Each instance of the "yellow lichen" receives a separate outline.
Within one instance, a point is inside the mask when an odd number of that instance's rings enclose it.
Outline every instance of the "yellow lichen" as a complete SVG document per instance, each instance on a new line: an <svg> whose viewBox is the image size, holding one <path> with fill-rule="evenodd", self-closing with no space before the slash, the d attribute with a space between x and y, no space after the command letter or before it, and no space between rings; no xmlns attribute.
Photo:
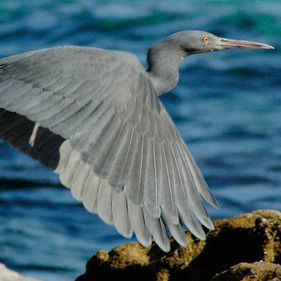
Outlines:
<svg viewBox="0 0 281 281"><path fill-rule="evenodd" d="M136 277L151 280L163 281L174 280L210 281L212 277L221 272L229 270L233 266L242 262L254 263L261 260L270 262L281 263L281 213L276 211L266 210L261 210L231 218L219 220L214 222L215 230L208 233L206 241L200 241L187 232L188 245L184 248L180 246L170 237L171 247L171 251L167 253L162 252L157 245L153 244L148 248L144 248L138 243L130 243L126 245L122 245L109 252L100 250L92 260L92 264L87 264L90 272L91 265L95 272L95 280L103 280L103 276L111 278L118 277L133 279ZM263 271L255 271L261 264L255 264L255 270L252 268L242 279L212 279L215 280L252 280L265 280L263 276L270 275L269 264L267 273L265 263L263 263ZM243 267L240 267L235 271L236 277L242 272L244 274ZM279 278L273 274L271 278ZM255 275L262 276L256 279ZM90 278L84 280L93 280Z"/></svg>

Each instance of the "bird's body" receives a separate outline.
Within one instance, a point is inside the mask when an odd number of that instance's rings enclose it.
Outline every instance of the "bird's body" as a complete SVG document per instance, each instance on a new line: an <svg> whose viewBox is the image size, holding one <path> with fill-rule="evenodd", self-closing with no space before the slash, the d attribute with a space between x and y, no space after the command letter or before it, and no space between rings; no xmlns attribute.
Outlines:
<svg viewBox="0 0 281 281"><path fill-rule="evenodd" d="M166 227L181 245L186 245L186 239L182 227L184 223L197 238L204 239L205 235L201 224L212 230L213 225L205 209L202 198L216 207L217 203L210 191L195 162L158 97L176 86L179 79L178 63L185 57L191 54L213 51L233 47L270 48L269 45L244 41L235 41L217 37L209 33L197 31L184 31L170 36L150 48L148 52L148 67L147 72L143 67L135 55L125 52L74 46L53 48L30 52L1 59L0 64L0 136L29 155L54 169L59 175L62 183L71 189L73 196L82 202L89 211L96 213L106 222L114 225L123 236L130 237L134 233L140 242L147 247L151 242L152 237L165 252L169 250Z"/></svg>

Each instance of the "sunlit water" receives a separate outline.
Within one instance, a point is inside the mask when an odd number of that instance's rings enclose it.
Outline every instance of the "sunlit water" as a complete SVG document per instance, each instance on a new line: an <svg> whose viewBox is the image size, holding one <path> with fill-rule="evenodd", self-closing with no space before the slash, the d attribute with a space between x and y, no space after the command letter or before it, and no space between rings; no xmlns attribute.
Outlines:
<svg viewBox="0 0 281 281"><path fill-rule="evenodd" d="M213 218L229 217L240 213L262 208L281 209L281 77L281 54L280 49L281 27L281 4L279 0L257 1L218 1L155 1L147 0L143 1L41 0L0 0L0 55L4 56L33 49L72 44L121 49L136 53L144 64L146 51L149 45L171 33L186 29L201 29L211 31L221 36L262 41L277 46L275 51L245 51L241 50L208 54L191 57L183 62L179 86L162 99L193 154L221 205L219 210L209 209ZM127 241L119 236L114 228L107 226L96 217L87 213L81 205L72 198L68 190L61 187L56 175L1 141L0 149L0 261L25 274L47 280L73 280L84 271L85 262L100 248L107 249Z"/></svg>

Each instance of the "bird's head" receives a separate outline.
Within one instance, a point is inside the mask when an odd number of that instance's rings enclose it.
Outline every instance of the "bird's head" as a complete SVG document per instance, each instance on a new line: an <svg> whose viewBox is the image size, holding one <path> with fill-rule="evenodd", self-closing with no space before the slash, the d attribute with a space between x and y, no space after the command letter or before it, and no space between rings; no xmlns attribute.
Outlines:
<svg viewBox="0 0 281 281"><path fill-rule="evenodd" d="M214 51L218 51L227 49L240 48L244 48L267 49L274 49L274 47L266 44L251 41L228 39L219 37L213 34L204 31L194 30L190 30L188 31L183 31L173 34L167 38L169 42L170 40L177 44L187 55L200 53L204 53Z"/></svg>
<svg viewBox="0 0 281 281"><path fill-rule="evenodd" d="M179 78L178 63L185 57L194 54L205 53L215 51L219 51L227 49L239 48L264 49L274 49L274 47L266 44L250 41L229 39L220 37L208 32L196 30L188 30L175 33L171 35L149 48L147 56L148 67L147 71L154 81L154 85L159 95L168 91L175 87L177 85Z"/></svg>

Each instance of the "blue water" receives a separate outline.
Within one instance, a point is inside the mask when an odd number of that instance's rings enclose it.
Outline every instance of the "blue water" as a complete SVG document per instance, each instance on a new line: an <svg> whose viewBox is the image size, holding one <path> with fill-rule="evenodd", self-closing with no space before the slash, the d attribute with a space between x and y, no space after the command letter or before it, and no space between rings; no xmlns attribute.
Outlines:
<svg viewBox="0 0 281 281"><path fill-rule="evenodd" d="M202 29L227 37L258 40L276 46L275 51L240 50L205 54L191 57L182 63L180 84L163 100L219 201L221 206L219 210L209 209L213 218L229 217L240 213L262 208L281 209L281 47L281 0L258 1L226 0L155 1L149 0L136 1L60 0L0 0L0 57L29 50L67 44L85 45L119 49L135 52L144 64L147 47L154 42L174 32L186 29ZM86 212L81 205L72 198L68 190L60 187L57 175L0 141L0 261L25 274L45 280L73 280L84 271L86 261L99 249L107 249L127 241L119 236L115 230L101 222L97 217Z"/></svg>

